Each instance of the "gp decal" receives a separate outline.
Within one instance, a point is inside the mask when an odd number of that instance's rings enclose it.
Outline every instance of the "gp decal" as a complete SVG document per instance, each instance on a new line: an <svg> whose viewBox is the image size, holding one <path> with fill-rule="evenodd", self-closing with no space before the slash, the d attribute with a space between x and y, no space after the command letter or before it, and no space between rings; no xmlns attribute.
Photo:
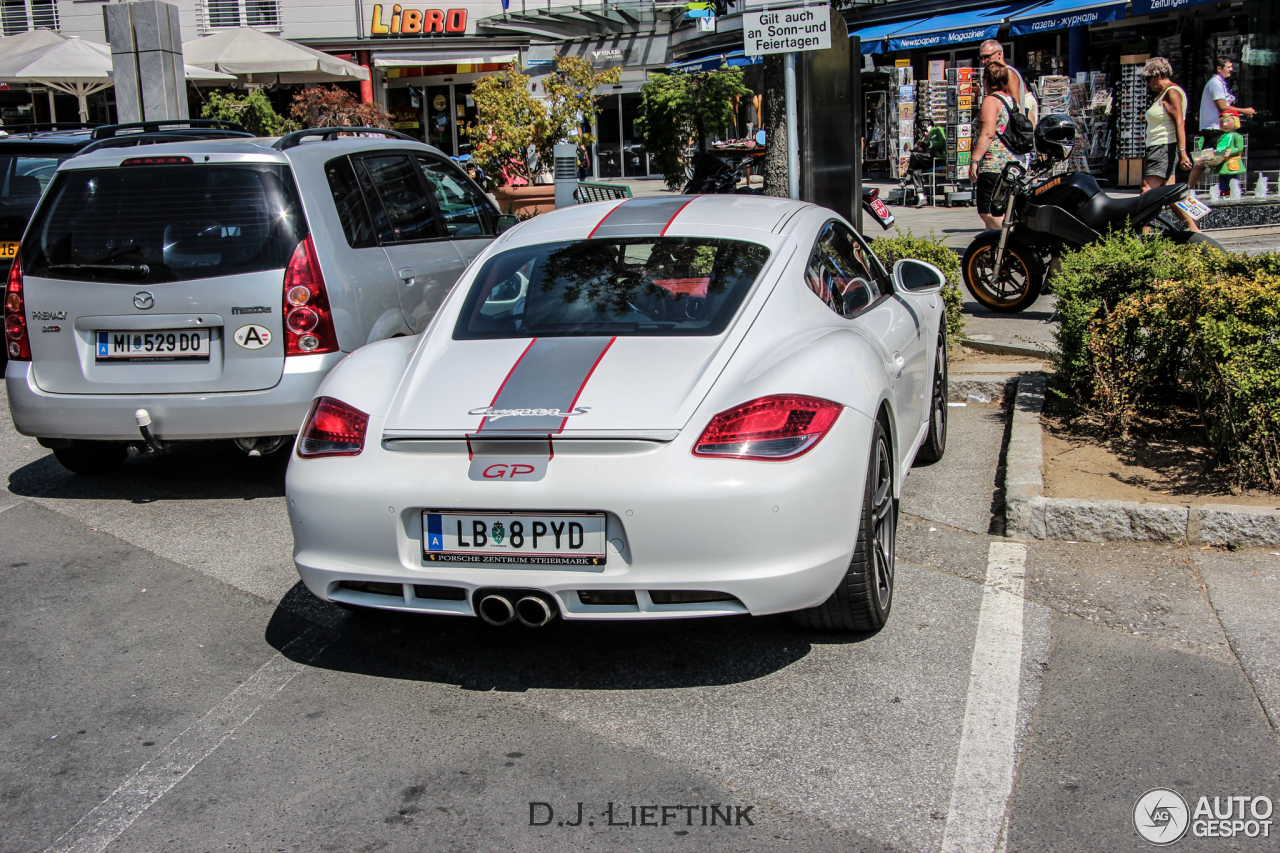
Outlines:
<svg viewBox="0 0 1280 853"><path fill-rule="evenodd" d="M477 431L490 432L502 430L536 431L546 433L562 431L570 416L589 414L590 408L576 406L581 393L616 338L612 337L558 337L554 338L534 338L512 367L488 407L471 410L471 414L485 414Z"/></svg>

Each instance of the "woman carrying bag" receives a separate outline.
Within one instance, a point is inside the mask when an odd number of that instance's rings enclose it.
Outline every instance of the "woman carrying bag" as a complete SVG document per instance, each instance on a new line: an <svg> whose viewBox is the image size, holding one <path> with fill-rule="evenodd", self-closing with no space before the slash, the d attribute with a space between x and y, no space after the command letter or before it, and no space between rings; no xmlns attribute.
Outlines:
<svg viewBox="0 0 1280 853"><path fill-rule="evenodd" d="M1011 110L1017 108L1010 90L1010 73L1005 65L991 61L984 70L983 79L985 95L980 112L980 132L972 147L970 167L970 180L974 184L978 213L987 229L999 229L1002 224L1004 211L991 209L995 186L1006 163L1017 159L1000 137L1006 130L1010 121Z"/></svg>

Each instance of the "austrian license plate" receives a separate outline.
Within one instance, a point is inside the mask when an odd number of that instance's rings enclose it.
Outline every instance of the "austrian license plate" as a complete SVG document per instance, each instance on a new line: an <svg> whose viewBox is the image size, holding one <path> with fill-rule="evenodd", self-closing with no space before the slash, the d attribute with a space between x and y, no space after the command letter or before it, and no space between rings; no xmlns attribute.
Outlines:
<svg viewBox="0 0 1280 853"><path fill-rule="evenodd" d="M182 361L208 361L210 357L210 329L195 329L191 330L112 331L96 331L95 361L163 362Z"/></svg>
<svg viewBox="0 0 1280 853"><path fill-rule="evenodd" d="M0 243L0 259L13 259L17 254L20 243L12 241L4 241Z"/></svg>
<svg viewBox="0 0 1280 853"><path fill-rule="evenodd" d="M606 518L604 513L478 513L425 510L422 515L424 561L435 562L593 566L603 566L606 562Z"/></svg>
<svg viewBox="0 0 1280 853"><path fill-rule="evenodd" d="M1186 213L1195 220L1201 219L1211 212L1211 208L1196 199L1187 198L1177 202L1173 205Z"/></svg>

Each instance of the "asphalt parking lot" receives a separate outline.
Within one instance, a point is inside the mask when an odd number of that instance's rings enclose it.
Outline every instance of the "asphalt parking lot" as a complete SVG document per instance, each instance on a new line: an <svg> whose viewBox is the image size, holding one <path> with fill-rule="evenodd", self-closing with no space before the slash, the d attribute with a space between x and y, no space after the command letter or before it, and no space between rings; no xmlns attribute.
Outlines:
<svg viewBox="0 0 1280 853"><path fill-rule="evenodd" d="M0 617L5 724L0 733L0 851L307 850L625 850L1056 851L1147 849L1131 819L1136 798L1154 787L1174 788L1194 806L1200 796L1280 797L1280 556L1268 552L1064 543L1011 543L999 535L1002 410L995 406L956 407L945 461L913 472L904 486L896 603L887 629L872 638L799 632L785 617L492 629L473 619L349 613L316 601L296 582L283 495L284 455L249 460L227 444L189 447L100 478L76 478L8 423L6 402L0 420L0 545L6 581ZM1183 838L1175 847L1190 850L1272 850L1279 846L1274 825L1269 838Z"/></svg>

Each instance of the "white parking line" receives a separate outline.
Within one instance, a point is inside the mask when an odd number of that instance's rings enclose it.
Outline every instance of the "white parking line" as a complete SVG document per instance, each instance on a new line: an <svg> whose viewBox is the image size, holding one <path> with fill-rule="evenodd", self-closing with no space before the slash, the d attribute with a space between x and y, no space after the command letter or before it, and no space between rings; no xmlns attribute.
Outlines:
<svg viewBox="0 0 1280 853"><path fill-rule="evenodd" d="M1002 831L1014 777L1016 727L1023 639L1023 592L1026 545L995 542L990 545L985 585L972 660L967 702L950 801L941 849L942 853L1003 853L1006 841Z"/></svg>
<svg viewBox="0 0 1280 853"><path fill-rule="evenodd" d="M196 723L180 734L153 759L145 764L104 801L87 814L48 848L44 853L101 853L139 817L213 752L260 708L306 668L305 662L312 660L325 648L308 630L283 648L296 647L296 662L277 653Z"/></svg>

